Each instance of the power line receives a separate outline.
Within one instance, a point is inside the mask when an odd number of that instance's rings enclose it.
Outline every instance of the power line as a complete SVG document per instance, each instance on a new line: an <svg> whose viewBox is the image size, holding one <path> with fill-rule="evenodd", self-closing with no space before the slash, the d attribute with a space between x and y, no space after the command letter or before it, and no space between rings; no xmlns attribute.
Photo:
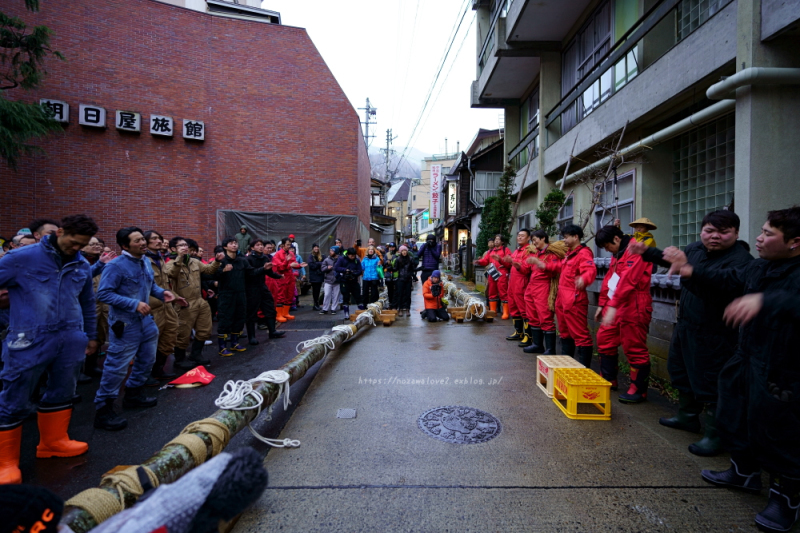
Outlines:
<svg viewBox="0 0 800 533"><path fill-rule="evenodd" d="M415 134L425 111L429 103L437 82L440 76L453 45L458 32L469 8L469 0L466 0L464 4L464 10L453 33L432 83L421 111L413 128L407 144L395 170L397 170L405 157L412 143L413 138Z"/></svg>
<svg viewBox="0 0 800 533"><path fill-rule="evenodd" d="M412 28L408 58L406 65L405 74L403 80L403 84L401 92L401 97L397 106L393 106L392 117L392 123L395 115L395 110L402 108L408 76L408 72L411 64L416 28L420 0L417 0L413 24Z"/></svg>

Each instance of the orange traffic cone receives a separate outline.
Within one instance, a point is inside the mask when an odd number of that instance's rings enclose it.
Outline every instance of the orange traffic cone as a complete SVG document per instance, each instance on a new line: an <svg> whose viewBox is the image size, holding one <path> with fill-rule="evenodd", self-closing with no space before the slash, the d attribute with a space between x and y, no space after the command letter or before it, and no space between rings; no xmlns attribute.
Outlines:
<svg viewBox="0 0 800 533"><path fill-rule="evenodd" d="M51 412L38 412L38 424L40 435L40 442L37 447L36 457L40 458L59 457L71 457L80 455L88 451L88 444L70 439L67 432L72 413L72 408Z"/></svg>
<svg viewBox="0 0 800 533"><path fill-rule="evenodd" d="M13 429L0 431L0 485L9 484L19 484L23 481L19 468L20 448L22 429L21 425Z"/></svg>
<svg viewBox="0 0 800 533"><path fill-rule="evenodd" d="M287 321L287 319L283 317L284 313L284 306L282 305L277 305L276 308L276 321L282 323L288 322Z"/></svg>
<svg viewBox="0 0 800 533"><path fill-rule="evenodd" d="M508 302L507 301L503 301L502 303L503 313L501 318L502 320L506 320L510 318Z"/></svg>

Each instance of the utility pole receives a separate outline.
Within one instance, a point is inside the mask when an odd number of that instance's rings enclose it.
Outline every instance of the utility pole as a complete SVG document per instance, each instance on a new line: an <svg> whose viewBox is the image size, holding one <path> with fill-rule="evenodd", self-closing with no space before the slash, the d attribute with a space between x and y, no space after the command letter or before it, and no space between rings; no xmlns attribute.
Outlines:
<svg viewBox="0 0 800 533"><path fill-rule="evenodd" d="M364 139L366 147L369 148L371 142L370 139L376 137L369 134L369 126L377 123L370 120L376 116L377 108L371 106L369 98L366 98L366 107L358 109L365 111L365 120L361 122L365 127Z"/></svg>
<svg viewBox="0 0 800 533"><path fill-rule="evenodd" d="M386 147L383 151L384 151L385 161L385 178L387 183L391 181L391 180L399 169L395 169L395 171L390 170L391 157L395 152L391 149L392 141L398 137L396 136L392 136L392 129L386 129Z"/></svg>

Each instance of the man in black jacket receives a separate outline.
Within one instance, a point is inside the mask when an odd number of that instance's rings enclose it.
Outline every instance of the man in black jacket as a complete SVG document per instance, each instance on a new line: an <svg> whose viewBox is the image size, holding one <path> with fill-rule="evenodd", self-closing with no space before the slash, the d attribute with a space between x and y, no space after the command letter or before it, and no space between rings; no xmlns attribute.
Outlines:
<svg viewBox="0 0 800 533"><path fill-rule="evenodd" d="M716 424L717 383L720 369L733 354L737 345L738 331L727 326L723 319L724 309L742 293L720 290L711 285L699 283L692 278L682 280L678 317L670 346L668 369L673 385L679 392L679 410L675 417L659 419L660 425L695 432L700 431L700 416L705 406L704 421L705 425L704 438L688 447L691 453L702 456L718 455L721 450ZM706 215L702 222L700 240L686 246L684 252L690 265L713 269L735 268L747 264L753 259L746 244L738 240L740 219L733 211L721 210ZM662 251L642 243L631 242L630 251L642 252L644 260L664 266L671 266L662 257Z"/></svg>
<svg viewBox="0 0 800 533"><path fill-rule="evenodd" d="M221 262L221 267L218 273L219 282L218 293L218 328L219 356L228 357L232 355L232 351L241 352L247 349L238 342L240 332L244 328L245 314L247 309L246 286L246 280L251 275L253 268L245 256L237 255L238 249L238 242L232 238L227 238L222 244L226 255ZM230 350L227 345L230 339Z"/></svg>
<svg viewBox="0 0 800 533"><path fill-rule="evenodd" d="M693 283L712 285L719 290L745 293L726 308L724 318L730 326L741 327L737 352L720 370L717 418L723 448L731 454L731 467L725 471L703 470L702 475L708 483L757 493L761 488L760 467L771 473L769 503L755 518L758 527L767 531L789 531L798 520L800 509L800 359L797 355L800 337L800 206L769 212L756 243L759 259L735 268L717 269L701 264L695 266L688 263L686 255L675 247L664 250L664 257L683 278L693 278Z"/></svg>
<svg viewBox="0 0 800 533"><path fill-rule="evenodd" d="M255 333L255 326L258 310L260 309L265 318L266 325L269 330L269 338L280 338L285 336L285 332L276 332L276 311L274 299L269 289L265 283L265 275L278 280L282 277L272 271L271 263L263 252L265 243L260 239L256 239L251 245L252 251L247 257L252 269L246 280L246 290L247 308L246 325L249 345L258 345Z"/></svg>

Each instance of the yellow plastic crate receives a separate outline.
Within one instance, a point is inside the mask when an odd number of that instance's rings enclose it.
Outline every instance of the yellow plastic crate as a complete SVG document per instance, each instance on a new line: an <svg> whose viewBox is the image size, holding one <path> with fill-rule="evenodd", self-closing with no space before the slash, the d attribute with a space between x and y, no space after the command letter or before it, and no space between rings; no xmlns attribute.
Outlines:
<svg viewBox="0 0 800 533"><path fill-rule="evenodd" d="M557 368L555 371L553 400L556 404L568 418L584 420L611 420L610 388L611 384L590 369Z"/></svg>
<svg viewBox="0 0 800 533"><path fill-rule="evenodd" d="M572 357L563 355L549 356L541 355L537 357L537 385L548 397L553 398L553 391L554 371L558 368L584 368L584 366Z"/></svg>

